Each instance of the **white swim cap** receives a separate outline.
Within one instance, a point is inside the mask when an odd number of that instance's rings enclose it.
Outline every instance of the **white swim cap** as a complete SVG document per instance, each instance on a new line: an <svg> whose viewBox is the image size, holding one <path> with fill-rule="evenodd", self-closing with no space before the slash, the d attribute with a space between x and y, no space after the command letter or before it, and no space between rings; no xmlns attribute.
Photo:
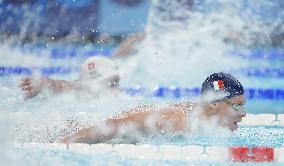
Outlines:
<svg viewBox="0 0 284 166"><path fill-rule="evenodd" d="M112 76L117 75L118 75L118 71L116 66L114 62L108 58L100 56L94 56L89 58L82 64L81 69L81 75L80 77L84 79L105 79Z"/></svg>

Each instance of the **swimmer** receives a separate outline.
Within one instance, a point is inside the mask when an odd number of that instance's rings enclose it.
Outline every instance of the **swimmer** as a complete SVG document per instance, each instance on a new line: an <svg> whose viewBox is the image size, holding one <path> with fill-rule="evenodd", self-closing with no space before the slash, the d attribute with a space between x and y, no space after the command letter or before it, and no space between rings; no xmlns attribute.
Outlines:
<svg viewBox="0 0 284 166"><path fill-rule="evenodd" d="M246 116L244 91L240 82L235 78L229 74L221 72L219 73L215 73L211 75L203 82L201 90L201 101L197 103L186 102L170 104L164 107L159 107L154 105L150 106L142 106L136 107L120 115L106 119L100 124L85 128L83 128L74 133L63 138L62 143L87 143L89 144L101 142L105 142L117 137L131 136L134 131L138 131L144 135L147 135L153 133L171 133L191 131L191 129L197 126L198 129L203 123L214 121L217 125L232 131L236 130L238 127L238 123Z"/></svg>
<svg viewBox="0 0 284 166"><path fill-rule="evenodd" d="M70 81L62 80L52 79L48 77L44 77L37 80L30 78L25 78L21 80L19 86L22 90L26 92L24 99L26 100L34 97L45 90L49 91L53 94L65 92L76 89L82 90L82 89L86 88L86 85L93 85L91 86L96 87L97 91L105 88L110 89L116 91L118 90L119 78L119 74L118 74L116 66L113 61L107 58L100 56L94 56L89 58L81 65L81 69L79 79Z"/></svg>

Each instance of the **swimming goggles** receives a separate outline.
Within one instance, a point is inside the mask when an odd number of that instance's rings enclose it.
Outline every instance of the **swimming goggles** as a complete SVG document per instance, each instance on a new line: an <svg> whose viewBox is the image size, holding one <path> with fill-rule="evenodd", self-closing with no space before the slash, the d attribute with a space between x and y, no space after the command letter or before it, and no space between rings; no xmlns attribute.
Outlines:
<svg viewBox="0 0 284 166"><path fill-rule="evenodd" d="M226 103L232 107L235 111L239 111L245 109L245 104L242 104L232 103L228 101L225 101Z"/></svg>

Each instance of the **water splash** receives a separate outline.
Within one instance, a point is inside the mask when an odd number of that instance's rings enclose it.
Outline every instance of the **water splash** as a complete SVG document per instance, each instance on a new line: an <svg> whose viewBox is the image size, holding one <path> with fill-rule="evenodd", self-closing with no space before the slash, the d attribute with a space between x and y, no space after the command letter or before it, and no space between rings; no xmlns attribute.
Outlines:
<svg viewBox="0 0 284 166"><path fill-rule="evenodd" d="M278 4L261 1L254 4L249 2L220 0L215 1L209 0L192 2L187 0L176 1L164 0L154 0L148 18L148 24L146 28L147 35L145 39L139 47L137 55L131 59L125 64L123 84L129 86L139 84L152 87L156 85L164 85L168 86L172 85L189 86L199 86L203 79L214 72L235 72L239 69L248 65L248 62L238 57L228 57L229 52L235 49L246 49L258 43L266 44L270 44L269 34L281 20L281 18L275 20L276 23L267 25L258 12L265 6L269 6L272 11Z"/></svg>

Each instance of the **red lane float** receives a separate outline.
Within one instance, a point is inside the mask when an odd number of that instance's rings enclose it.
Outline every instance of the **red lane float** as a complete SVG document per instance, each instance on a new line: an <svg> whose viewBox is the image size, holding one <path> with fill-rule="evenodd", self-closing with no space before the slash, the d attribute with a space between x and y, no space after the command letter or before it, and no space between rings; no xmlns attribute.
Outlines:
<svg viewBox="0 0 284 166"><path fill-rule="evenodd" d="M230 153L231 161L236 162L273 162L275 158L274 155L274 148L270 147L230 147L229 149Z"/></svg>

